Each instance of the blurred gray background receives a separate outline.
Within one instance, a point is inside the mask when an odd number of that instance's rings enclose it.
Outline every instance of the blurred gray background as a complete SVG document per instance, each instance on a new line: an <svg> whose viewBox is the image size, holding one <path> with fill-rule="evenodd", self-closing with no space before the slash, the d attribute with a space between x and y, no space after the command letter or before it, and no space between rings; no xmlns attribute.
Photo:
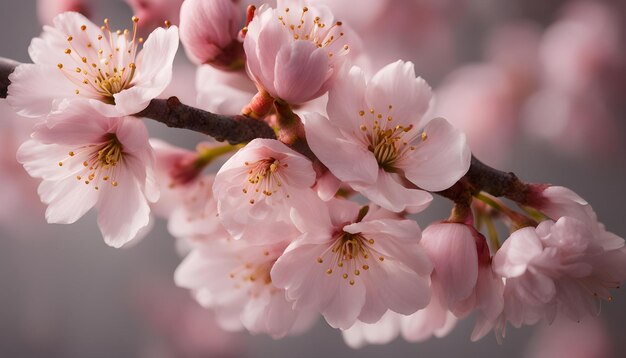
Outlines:
<svg viewBox="0 0 626 358"><path fill-rule="evenodd" d="M171 340L172 331L176 331L176 320L172 318L168 332L156 327L149 316L162 309L151 300L164 300L170 295L176 297L170 308L174 316L191 302L178 304L179 297L187 297L186 291L175 287L172 280L173 271L181 259L176 253L173 239L167 234L164 221L157 221L153 233L133 247L117 250L107 247L99 235L93 214L87 216L74 225L45 225L42 210L33 210L8 227L0 227L0 357L161 357L178 356L165 347ZM470 318L464 321L447 337L420 343L407 343L399 339L388 345L352 350L343 343L340 332L329 327L321 320L313 330L305 335L276 341L264 336L236 335L232 354L245 357L468 357L523 357L533 332L533 328L509 329L505 343L499 346L491 334L476 344L468 341L474 320ZM626 217L623 206L626 201L626 161L623 156L577 159L556 154L550 146L534 143L517 144L513 159L499 169L514 171L527 181L556 183L572 188L591 203L608 229L622 236L626 236ZM28 63L27 48L31 38L39 35L41 28L36 16L35 1L0 0L0 55ZM626 355L626 291L615 293L615 300L603 306L602 320L606 322L616 351ZM504 19L513 16L532 16L539 21L546 21L559 3L515 8L516 1L481 0L476 5L486 7ZM481 40L486 24L470 17L457 31L457 38L462 45L455 64L480 57L474 44ZM101 1L100 16L111 18L114 24L125 25L132 12L122 0ZM149 123L152 134L183 146L202 140L200 136ZM439 198L431 209L416 219L422 226L446 216L450 205ZM441 78L437 75L422 74L434 87ZM228 356L223 351L206 356ZM179 61L185 62L181 48ZM207 336L216 334L207 328ZM145 307L158 307L151 311Z"/></svg>

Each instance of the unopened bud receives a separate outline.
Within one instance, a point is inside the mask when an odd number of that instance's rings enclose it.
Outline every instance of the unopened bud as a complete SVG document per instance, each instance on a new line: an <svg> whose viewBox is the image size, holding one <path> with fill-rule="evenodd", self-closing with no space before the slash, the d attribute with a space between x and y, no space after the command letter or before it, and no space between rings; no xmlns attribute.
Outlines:
<svg viewBox="0 0 626 358"><path fill-rule="evenodd" d="M238 5L231 0L186 0L181 7L180 32L181 41L190 60L197 64L210 64L221 69L241 69L245 63L242 43L238 39L239 27L242 23L242 13Z"/></svg>

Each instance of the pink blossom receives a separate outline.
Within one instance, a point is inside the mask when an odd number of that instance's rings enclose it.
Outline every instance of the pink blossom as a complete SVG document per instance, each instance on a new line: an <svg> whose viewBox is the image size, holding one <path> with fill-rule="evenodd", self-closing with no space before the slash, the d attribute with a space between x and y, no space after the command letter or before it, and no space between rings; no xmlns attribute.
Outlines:
<svg viewBox="0 0 626 358"><path fill-rule="evenodd" d="M294 222L303 234L289 246L273 267L271 275L274 285L286 289L288 299L293 300L295 309L313 309L322 313L329 325L336 328L347 329L358 320L365 323L376 323L388 309L403 314L410 314L427 305L430 298L428 279L432 266L419 243L420 229L414 221L401 219L386 210L375 207L360 208L355 203L338 199L325 203L318 199L309 203L308 211L292 211Z"/></svg>
<svg viewBox="0 0 626 358"><path fill-rule="evenodd" d="M10 104L23 116L35 117L45 115L58 108L61 101L85 102L104 116L116 117L138 113L142 110L168 86L172 75L172 62L178 46L178 36L176 27L156 29L148 38L142 51L138 51L139 41L136 37L137 21L133 22L133 33L126 32L112 33L106 19L104 31L80 14L69 12L58 15L54 21L54 27L45 27L41 37L33 39L28 53L35 64L24 64L17 67L10 77L11 82L8 99Z"/></svg>
<svg viewBox="0 0 626 358"><path fill-rule="evenodd" d="M621 241L621 246L607 245L597 234L594 227L589 227L585 222L569 217L563 217L556 221L548 220L543 222L536 228L528 227L515 231L496 254L494 258L494 272L506 278L504 319L517 328L522 324L533 324L542 319L552 322L558 313L578 322L589 316L594 316L599 313L600 299L611 300L609 288L617 288L626 277L626 251L623 246L623 239L615 237L614 241Z"/></svg>
<svg viewBox="0 0 626 358"><path fill-rule="evenodd" d="M189 0L182 3L180 14L181 18L180 33L181 41L190 60L196 64L212 64L225 69L236 67L243 67L244 63L242 45L238 38L238 33L242 24L242 10L234 0L213 0L209 1L199 0Z"/></svg>
<svg viewBox="0 0 626 358"><path fill-rule="evenodd" d="M585 87L590 89L572 93L549 87L543 88L528 99L522 112L523 120L523 129L532 137L547 141L558 149L565 152L594 158L600 155L609 155L617 152L621 145L620 131L617 118L607 103L607 96L595 87Z"/></svg>
<svg viewBox="0 0 626 358"><path fill-rule="evenodd" d="M311 4L322 4L330 8L335 15L347 23L357 31L365 31L372 28L383 14L390 1L391 0L361 0L358 5L358 8L355 8L354 3L348 0L310 0Z"/></svg>
<svg viewBox="0 0 626 358"><path fill-rule="evenodd" d="M571 217L583 222L605 249L611 249L620 248L625 245L622 238L606 230L604 225L598 221L597 215L589 203L572 190L565 187L545 185L532 185L529 195L527 205L531 206L553 220L557 220L562 217Z"/></svg>
<svg viewBox="0 0 626 358"><path fill-rule="evenodd" d="M88 17L91 15L93 6L93 0L37 0L37 14L41 24L51 24L56 16L61 13L71 11L80 13Z"/></svg>
<svg viewBox="0 0 626 358"><path fill-rule="evenodd" d="M49 223L73 223L95 206L98 212L98 224L106 243L114 247L119 247L139 236L142 229L148 227L150 210L148 201L155 202L159 195L153 175L154 156L148 141L148 133L140 119L130 118L102 117L93 112L86 103L66 104L57 112L53 112L44 123L37 125L30 141L23 144L18 151L17 158L31 176L44 179L39 187L40 199L47 205L46 218Z"/></svg>
<svg viewBox="0 0 626 358"><path fill-rule="evenodd" d="M199 155L196 152L174 146L164 141L157 139L150 139L150 144L154 150L156 162L155 173L156 178L161 194L158 201L152 205L153 212L159 216L164 218L168 218L175 207L183 201L187 191L193 190L192 188L199 177L201 169L195 168L193 164Z"/></svg>
<svg viewBox="0 0 626 358"><path fill-rule="evenodd" d="M260 89L268 93L271 97L285 101L290 104L300 104L321 96L331 87L335 76L349 52L351 32L341 21L336 21L326 6L306 4L304 0L278 0L276 8L261 7L250 24L244 42L244 47L247 58L247 70Z"/></svg>
<svg viewBox="0 0 626 358"><path fill-rule="evenodd" d="M310 160L276 140L264 139L255 139L230 158L217 173L213 187L213 192L218 204L219 217L226 228L236 239L257 240L273 237L277 240L282 240L280 235L269 235L292 226L289 214L291 208L306 206L315 193L310 189L315 181L315 174ZM281 225L284 229L277 228L273 225Z"/></svg>
<svg viewBox="0 0 626 358"><path fill-rule="evenodd" d="M436 276L441 289L441 298L446 307L453 307L455 303L468 298L476 286L478 275L478 259L477 246L475 237L479 235L473 227L465 224L449 222L443 222L430 225L422 234L422 244L433 264L433 272Z"/></svg>
<svg viewBox="0 0 626 358"><path fill-rule="evenodd" d="M216 113L223 114L239 114L241 111L252 99L257 90L254 84L246 74L238 71L230 72L222 71L208 65L203 65L198 67L195 84L198 93L197 100L197 104L199 108Z"/></svg>
<svg viewBox="0 0 626 358"><path fill-rule="evenodd" d="M528 348L530 348L524 357L529 358L552 358L557 357L580 358L613 358L617 357L613 351L611 341L611 337L607 329L599 319L593 319L582 322L574 322L564 319L560 319L550 325L547 325L539 329L535 334Z"/></svg>
<svg viewBox="0 0 626 358"><path fill-rule="evenodd" d="M328 118L315 114L305 115L305 124L307 140L312 150L334 175L382 207L397 212L408 209L415 211L423 210L433 198L428 192L403 185L404 177L414 185L424 190L437 191L447 189L466 173L469 167L471 155L463 134L441 118L429 121L424 116L431 100L431 90L424 80L415 76L413 63L398 61L383 68L367 83L361 69L355 67L339 80L329 93Z"/></svg>
<svg viewBox="0 0 626 358"><path fill-rule="evenodd" d="M556 88L569 93L583 91L591 87L606 70L619 64L618 60L623 54L620 36L620 21L616 14L618 10L600 2L580 1L572 1L566 7L564 12L565 16L549 28L543 37L540 49L540 60L543 67L546 83L549 87Z"/></svg>
<svg viewBox="0 0 626 358"><path fill-rule="evenodd" d="M437 297L443 307L447 307L457 318L463 318L476 310L477 320L471 339L475 341L487 334L496 324L503 309L503 279L492 271L490 252L484 236L476 231L472 226L461 223L445 222L429 226L424 232L422 242L434 265L434 270L431 278L437 293Z"/></svg>
<svg viewBox="0 0 626 358"><path fill-rule="evenodd" d="M462 317L473 311L476 312L476 322L470 339L474 342L479 340L491 331L494 327L498 325L504 306L504 284L502 278L494 272L493 273L491 262L480 262L478 273L477 282L474 290L468 298L454 307L454 312L458 317Z"/></svg>
<svg viewBox="0 0 626 358"><path fill-rule="evenodd" d="M437 90L434 114L445 118L466 134L472 152L487 163L500 163L507 158L515 138L516 132L517 107L515 101L513 84L505 71L497 66L489 64L475 64L461 67L451 72Z"/></svg>
<svg viewBox="0 0 626 358"><path fill-rule="evenodd" d="M209 174L201 177L194 181L187 190L183 193L182 202L174 207L168 222L168 230L176 238L195 241L213 240L218 237L222 237L226 236L226 231L221 221L218 216L218 210L217 203L213 195L212 187L214 180L214 175Z"/></svg>
<svg viewBox="0 0 626 358"><path fill-rule="evenodd" d="M285 291L274 285L270 276L270 272L276 260L282 253L287 244L263 245L252 245L246 242L229 239L222 239L215 241L207 242L197 247L190 253L176 270L175 279L177 285L193 290L197 299L203 306L215 309L218 321L223 328L229 330L238 330L244 327L253 333L266 333L275 338L280 338L288 334L298 334L309 328L317 316L310 311L294 309L285 296Z"/></svg>
<svg viewBox="0 0 626 358"><path fill-rule="evenodd" d="M142 32L150 32L157 27L162 26L165 21L168 21L173 24L178 25L180 11L183 0L125 0L132 9L133 10L133 14L141 19L140 26L139 27Z"/></svg>

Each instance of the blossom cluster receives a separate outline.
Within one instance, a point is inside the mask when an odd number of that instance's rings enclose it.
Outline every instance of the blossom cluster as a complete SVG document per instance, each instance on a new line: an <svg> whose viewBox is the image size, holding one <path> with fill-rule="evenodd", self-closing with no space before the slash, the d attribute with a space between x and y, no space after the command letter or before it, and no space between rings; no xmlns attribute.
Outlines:
<svg viewBox="0 0 626 358"><path fill-rule="evenodd" d="M95 205L104 242L117 248L148 233L152 212L168 220L168 228L186 256L175 272L175 284L188 289L202 306L213 309L221 326L229 331L242 329L278 338L307 331L321 315L331 327L341 329L349 346L387 342L401 334L409 342L447 334L459 320L475 312L476 322L471 340L478 340L493 330L502 339L507 325L518 327L563 316L579 321L598 314L602 300L612 300L609 290L617 288L626 277L626 249L623 239L605 229L589 204L569 189L556 186L524 184L524 195L515 197L523 212L513 211L507 204L465 182L473 159L464 133L442 118L432 117L433 92L411 62L393 61L374 72L367 50L349 21L335 18L330 1L282 0L246 11L231 0L185 0L180 11L180 39L189 58L197 65L198 107L211 111L243 115L274 127L277 139L258 138L243 144L200 143L193 152L150 137L139 114L168 87L179 39L177 26L154 29L145 42L137 36L139 19L133 16L133 30L111 31L108 20L100 28L78 13L61 13L28 48L33 64L20 65L11 76L8 101L20 115L39 118L30 140L21 146L17 157L31 176L42 179L38 192L47 207L46 218L51 223L74 223ZM451 216L422 230L413 217L427 208L436 194L459 190L467 194L455 197ZM503 221L510 235L501 245L493 221ZM210 165L226 157L216 174L211 172Z"/></svg>

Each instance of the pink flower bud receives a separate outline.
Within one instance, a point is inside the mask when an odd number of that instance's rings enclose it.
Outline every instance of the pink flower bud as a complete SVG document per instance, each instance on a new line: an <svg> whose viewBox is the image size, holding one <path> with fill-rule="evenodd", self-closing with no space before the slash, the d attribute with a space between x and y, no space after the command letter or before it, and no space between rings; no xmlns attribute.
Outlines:
<svg viewBox="0 0 626 358"><path fill-rule="evenodd" d="M243 67L243 46L238 40L238 33L242 20L242 12L238 5L231 0L186 0L181 7L181 19L180 36L187 55L191 61L197 64L211 64L219 68L229 69Z"/></svg>
<svg viewBox="0 0 626 358"><path fill-rule="evenodd" d="M477 281L478 271L478 256L475 235L480 235L470 225L443 222L431 225L423 233L422 243L434 265L433 275L436 275L442 290L442 300L448 307L452 307L456 302L466 299L473 291Z"/></svg>

